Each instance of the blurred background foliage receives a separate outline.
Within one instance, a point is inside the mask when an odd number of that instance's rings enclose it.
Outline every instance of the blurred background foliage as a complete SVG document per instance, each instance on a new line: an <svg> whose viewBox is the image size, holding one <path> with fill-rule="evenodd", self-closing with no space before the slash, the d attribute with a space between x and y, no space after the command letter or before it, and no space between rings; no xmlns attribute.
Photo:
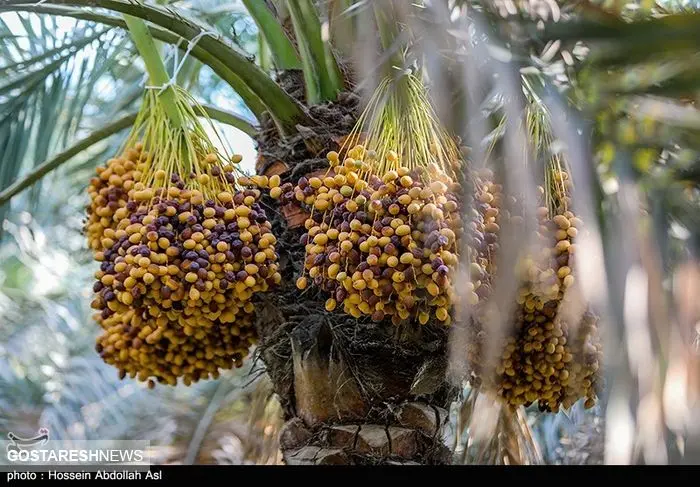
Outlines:
<svg viewBox="0 0 700 487"><path fill-rule="evenodd" d="M432 2L456 9L472 7L489 33L492 59L512 65L518 74L529 111L531 145L547 154L557 151L565 137L551 131L561 121L556 104L564 100L583 110L595 124L590 141L596 164L590 164L593 206L604 237L610 294L619 304L608 312L624 323L623 293L627 271L617 259L627 248L620 232L635 240L638 228L650 229L664 273L659 287L674 300L674 290L698 283L696 247L700 242L700 115L694 104L700 93L700 18L698 1L632 2L607 1L495 0L487 2ZM54 437L79 439L112 438L151 440L161 463L280 463L276 435L281 425L280 411L258 363L194 387L151 390L133 381L119 381L116 372L93 353L97 328L90 319L89 298L94 266L81 233L86 183L96 167L117 151L123 132L79 154L0 208L0 430L28 434L44 425ZM0 191L80 138L138 108L145 71L125 30L70 17L18 11L0 2ZM569 412L545 416L529 410L526 418L545 463L603 463L606 402L588 411L577 405ZM241 0L173 0L165 3L208 25L269 71L271 67L256 27ZM230 111L254 123L253 114L232 89L192 56L182 61L182 51L162 45L169 69L200 101ZM479 143L495 148L504 137L507 100L487 86L479 107L484 118L494 122ZM218 128L252 170L255 155L253 140L241 131L221 124ZM691 336L700 313L685 301L672 309L689 324ZM459 446L459 404L446 439ZM641 228L626 221L628 206L642 208ZM369 1L344 2L346 17L359 14ZM454 50L464 36L457 23L449 30ZM455 449L458 457L469 459L469 445ZM47 5L36 7L59 13L62 7Z"/></svg>

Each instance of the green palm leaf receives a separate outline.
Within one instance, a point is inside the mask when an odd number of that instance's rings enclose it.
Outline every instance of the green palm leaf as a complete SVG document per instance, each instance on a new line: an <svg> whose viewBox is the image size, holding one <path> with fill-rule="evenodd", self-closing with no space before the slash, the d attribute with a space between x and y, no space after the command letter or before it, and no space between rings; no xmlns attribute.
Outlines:
<svg viewBox="0 0 700 487"><path fill-rule="evenodd" d="M301 65L299 58L293 45L280 25L279 21L266 5L265 2L257 0L243 0L244 5L255 21L264 40L269 49L275 64L278 69L299 69Z"/></svg>

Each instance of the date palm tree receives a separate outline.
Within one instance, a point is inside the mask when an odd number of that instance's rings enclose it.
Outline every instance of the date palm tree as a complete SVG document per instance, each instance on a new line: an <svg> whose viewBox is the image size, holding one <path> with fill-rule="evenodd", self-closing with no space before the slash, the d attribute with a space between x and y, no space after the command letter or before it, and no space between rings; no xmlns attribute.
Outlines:
<svg viewBox="0 0 700 487"><path fill-rule="evenodd" d="M0 88L0 213L11 199L30 187L29 203L40 199L40 182L60 171L81 175L115 150L114 136L133 124L144 79L126 29L136 21L160 44L173 46L175 82L206 98L197 80L205 75L230 88L240 102L242 116L211 103L204 107L211 118L256 137L258 155L254 171L289 182L327 167L326 152L339 149L352 129L380 71L413 68L427 75L441 120L470 147L469 159L495 158L505 171L518 172L513 143L518 145L518 121L527 124L525 147L545 159L564 143L585 189L584 206L603 239L608 277L613 339L624 342L624 278L635 263L658 270L655 239L626 260L614 257L630 235L622 231L618 194L605 192L605 183L630 181L656 195L653 214L667 270L690 256L688 239L696 241L700 225L693 221L697 204L697 114L691 102L697 94L697 65L684 57L692 50L697 14L686 12L669 15L659 7L643 16L635 11L612 11L585 1L550 5L543 13L537 2L497 2L426 1L423 7L397 1L309 0L180 3L172 2L146 3L120 0L0 0L0 12L30 12L33 16L17 15L29 35L48 38L41 51L17 38L0 16L0 50L3 54ZM461 359L445 327L398 328L326 311L323 293L313 289L299 291L294 284L304 267L304 246L301 242L303 214L266 198L279 244L282 283L274 292L261 297L256 306L257 351L251 359L262 361L286 420L278 438L286 464L452 463L453 459L444 434L452 404L457 400L459 421L451 440L462 449L456 460L521 464L540 457L522 411L498 411L494 435L479 442L466 441L482 417L478 391L462 389L462 376L449 373ZM634 389L643 387L640 376L621 360L611 366L610 378ZM257 39L242 39L232 13L245 12L256 23ZM664 451L673 459L674 435L698 434L686 425L664 430ZM565 132L567 111L599 124ZM55 18L77 18L79 27L59 37ZM672 333L663 328L654 357L667 356ZM86 135L81 131L86 116L99 128ZM689 233L683 243L673 236L672 227ZM651 29L670 44L652 44ZM656 123L647 138L644 126L647 118ZM588 158L601 160L599 174ZM87 48L99 51L92 57L81 55ZM99 86L109 79L107 95ZM99 106L101 119L89 112ZM140 51L148 67L154 62ZM213 392L219 402L226 395Z"/></svg>

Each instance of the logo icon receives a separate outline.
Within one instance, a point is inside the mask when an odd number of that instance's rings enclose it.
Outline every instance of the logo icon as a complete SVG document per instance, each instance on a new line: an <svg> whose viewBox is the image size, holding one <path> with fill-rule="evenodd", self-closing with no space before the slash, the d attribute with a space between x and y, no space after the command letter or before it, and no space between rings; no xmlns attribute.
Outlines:
<svg viewBox="0 0 700 487"><path fill-rule="evenodd" d="M5 447L8 452L13 451L27 450L37 445L45 445L49 440L49 429L42 427L38 431L36 436L29 438L23 438L10 431L7 436L9 440L9 444Z"/></svg>

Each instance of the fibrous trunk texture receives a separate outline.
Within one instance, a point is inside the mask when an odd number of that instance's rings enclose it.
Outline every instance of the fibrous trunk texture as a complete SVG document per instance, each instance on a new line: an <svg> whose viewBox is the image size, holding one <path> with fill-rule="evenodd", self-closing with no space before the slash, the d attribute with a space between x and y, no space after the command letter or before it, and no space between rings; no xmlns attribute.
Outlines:
<svg viewBox="0 0 700 487"><path fill-rule="evenodd" d="M258 304L256 313L260 358L264 363L285 412L286 423L281 433L280 443L286 464L360 464L407 463L432 464L449 463L450 455L442 440L442 428L447 418L447 409L454 392L446 379L447 331L444 327L413 325L397 327L389 323L374 323L366 319L356 319L339 311L327 312L324 306L327 296L312 286L300 292L295 285L304 265L304 245L300 242L305 216L300 208L280 207L276 200L267 197L265 201L278 241L282 282L277 292L266 294ZM344 136L350 133L361 108L358 96L347 90L335 101L308 108L314 125L299 127L297 136L283 140L278 137L271 122L263 121L258 140L258 172L269 176L279 174L283 183L296 183L300 177L327 168L326 152L340 148ZM279 80L287 91L301 99L303 91L300 72L285 72Z"/></svg>

